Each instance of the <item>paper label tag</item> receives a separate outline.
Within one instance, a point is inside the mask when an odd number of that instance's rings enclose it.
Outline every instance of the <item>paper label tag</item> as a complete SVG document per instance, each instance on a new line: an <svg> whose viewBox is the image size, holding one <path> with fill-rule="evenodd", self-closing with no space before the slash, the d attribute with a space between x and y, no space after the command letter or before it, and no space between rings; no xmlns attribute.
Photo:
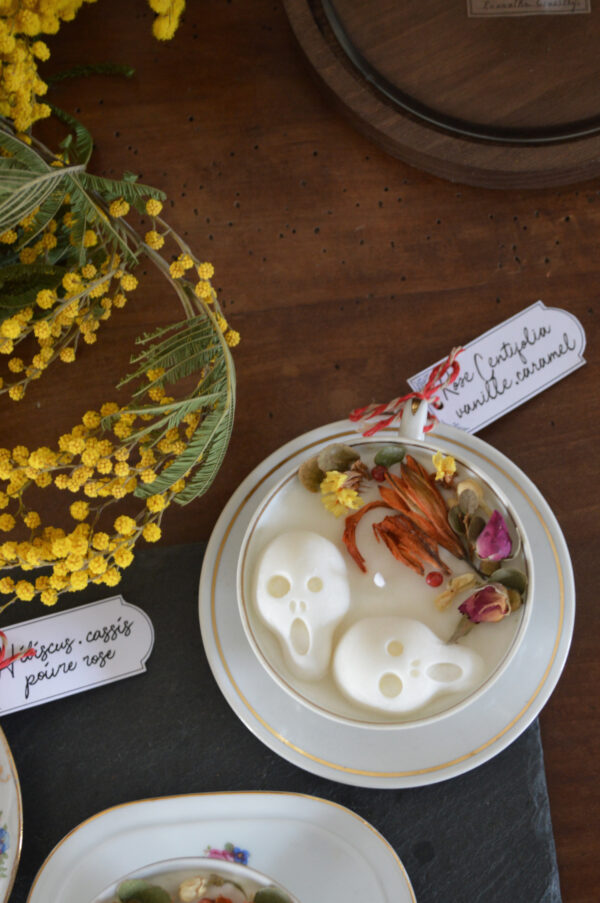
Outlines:
<svg viewBox="0 0 600 903"><path fill-rule="evenodd" d="M7 657L30 647L36 650L35 657L20 659L0 671L0 716L144 672L154 641L154 628L148 616L139 608L126 602L120 595L14 625L3 630L7 638L6 651Z"/></svg>
<svg viewBox="0 0 600 903"><path fill-rule="evenodd" d="M561 379L585 363L583 356L586 342L584 329L577 318L565 310L546 307L540 300L466 345L459 357L460 373L457 381L440 392L443 407L436 412L440 421L472 433L476 432ZM407 380L413 391L420 392L435 364Z"/></svg>
<svg viewBox="0 0 600 903"><path fill-rule="evenodd" d="M538 15L553 15L586 14L591 13L591 0L468 0L468 16L473 17L500 17Z"/></svg>

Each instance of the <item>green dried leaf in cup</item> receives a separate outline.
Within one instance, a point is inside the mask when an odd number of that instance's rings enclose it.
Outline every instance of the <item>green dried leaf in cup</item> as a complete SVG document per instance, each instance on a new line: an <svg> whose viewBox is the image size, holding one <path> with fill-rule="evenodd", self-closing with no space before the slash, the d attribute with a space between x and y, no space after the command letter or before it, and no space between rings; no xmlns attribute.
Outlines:
<svg viewBox="0 0 600 903"><path fill-rule="evenodd" d="M460 493L458 499L458 503L461 510L466 514L474 514L479 506L480 500L475 492L471 489L467 488Z"/></svg>
<svg viewBox="0 0 600 903"><path fill-rule="evenodd" d="M317 463L319 468L325 473L331 471L346 472L360 456L354 449L349 446L342 444L333 444L328 446L319 453L317 457Z"/></svg>
<svg viewBox="0 0 600 903"><path fill-rule="evenodd" d="M378 450L373 461L376 465L385 467L389 469L393 464L401 462L404 458L406 454L406 448L401 445L387 445Z"/></svg>
<svg viewBox="0 0 600 903"><path fill-rule="evenodd" d="M130 879L121 883L117 891L117 895L120 901L126 902L135 898L138 893L146 889L150 886L148 882L142 879Z"/></svg>
<svg viewBox="0 0 600 903"><path fill-rule="evenodd" d="M320 468L317 459L317 455L303 462L300 467L298 473L299 480L304 487L310 491L315 493L319 491L320 484L325 477L325 472Z"/></svg>
<svg viewBox="0 0 600 903"><path fill-rule="evenodd" d="M485 521L480 515L475 515L470 519L466 533L468 539L472 542L474 542L482 531L485 526Z"/></svg>
<svg viewBox="0 0 600 903"><path fill-rule="evenodd" d="M171 895L161 887L153 885L144 890L140 893L135 898L138 903L172 903Z"/></svg>
<svg viewBox="0 0 600 903"><path fill-rule="evenodd" d="M482 573L491 578L491 576L495 571L495 565L498 563L492 560L484 559L480 560L479 569ZM500 582L499 580L494 582Z"/></svg>
<svg viewBox="0 0 600 903"><path fill-rule="evenodd" d="M465 534L464 514L458 505L454 505L448 512L448 520L451 527L454 532L460 534Z"/></svg>
<svg viewBox="0 0 600 903"><path fill-rule="evenodd" d="M520 594L524 594L527 587L527 578L525 574L518 570L513 568L500 568L491 573L491 580L502 584L508 588L517 590Z"/></svg>
<svg viewBox="0 0 600 903"><path fill-rule="evenodd" d="M516 589L512 588L508 588L509 603L511 608L511 613L519 609L523 603L522 595Z"/></svg>
<svg viewBox="0 0 600 903"><path fill-rule="evenodd" d="M254 897L254 903L290 903L290 899L288 895L276 888L272 887L268 887L258 890Z"/></svg>
<svg viewBox="0 0 600 903"><path fill-rule="evenodd" d="M122 883L119 887L118 892L118 899L124 903L172 903L170 894L162 888L156 885L151 885L146 881L139 879L132 879Z"/></svg>

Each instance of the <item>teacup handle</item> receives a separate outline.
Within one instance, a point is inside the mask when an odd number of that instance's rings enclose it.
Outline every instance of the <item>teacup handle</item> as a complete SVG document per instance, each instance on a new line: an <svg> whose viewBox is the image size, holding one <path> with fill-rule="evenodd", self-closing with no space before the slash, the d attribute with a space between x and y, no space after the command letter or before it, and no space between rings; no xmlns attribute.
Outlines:
<svg viewBox="0 0 600 903"><path fill-rule="evenodd" d="M424 428L427 422L428 410L428 405L426 401L421 401L413 397L405 402L399 426L399 437L419 441L424 439Z"/></svg>

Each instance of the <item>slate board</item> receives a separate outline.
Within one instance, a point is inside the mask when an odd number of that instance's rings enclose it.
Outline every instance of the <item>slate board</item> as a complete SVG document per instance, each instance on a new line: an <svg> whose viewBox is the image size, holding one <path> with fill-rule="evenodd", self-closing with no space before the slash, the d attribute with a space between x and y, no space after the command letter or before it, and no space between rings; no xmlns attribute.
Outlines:
<svg viewBox="0 0 600 903"><path fill-rule="evenodd" d="M271 752L243 726L221 695L206 660L199 631L197 598L203 543L141 550L117 589L126 600L143 608L154 622L156 640L146 674L3 717L2 726L12 750L21 781L24 809L24 840L21 861L10 903L25 903L33 879L46 856L68 831L96 812L127 801L157 796L208 791L258 790L300 792L332 800L351 809L372 823L396 849L410 876L419 903L561 903L561 898L538 722L493 760L458 778L425 787L402 790L372 790L343 785L305 772ZM40 603L17 604L4 619L4 626L48 612ZM61 598L60 610L115 594L96 588Z"/></svg>

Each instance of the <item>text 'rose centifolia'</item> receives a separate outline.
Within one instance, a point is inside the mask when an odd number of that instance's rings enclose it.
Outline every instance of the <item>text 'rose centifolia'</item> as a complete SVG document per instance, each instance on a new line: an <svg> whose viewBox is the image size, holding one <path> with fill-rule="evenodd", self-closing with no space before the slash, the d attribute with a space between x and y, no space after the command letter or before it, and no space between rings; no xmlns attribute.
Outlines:
<svg viewBox="0 0 600 903"><path fill-rule="evenodd" d="M459 607L460 612L475 623L500 621L512 611L507 590L501 583L490 583L469 596Z"/></svg>
<svg viewBox="0 0 600 903"><path fill-rule="evenodd" d="M480 558L495 561L499 561L509 557L512 550L512 543L506 523L499 511L494 510L488 522L476 540L476 551Z"/></svg>

